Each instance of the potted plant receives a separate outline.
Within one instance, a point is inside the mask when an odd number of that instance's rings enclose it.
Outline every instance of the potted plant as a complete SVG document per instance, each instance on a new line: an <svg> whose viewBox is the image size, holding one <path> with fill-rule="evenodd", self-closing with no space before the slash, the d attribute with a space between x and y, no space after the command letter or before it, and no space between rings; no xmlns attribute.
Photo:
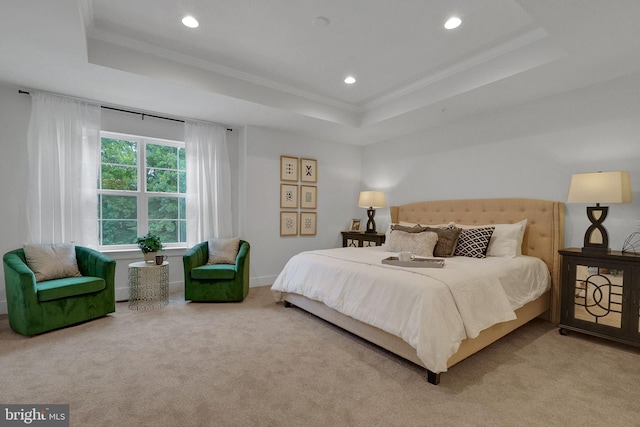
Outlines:
<svg viewBox="0 0 640 427"><path fill-rule="evenodd" d="M162 244L161 239L158 235L147 233L146 235L137 238L136 242L138 246L144 254L145 261L149 262L154 260L155 255L158 251L162 250Z"/></svg>

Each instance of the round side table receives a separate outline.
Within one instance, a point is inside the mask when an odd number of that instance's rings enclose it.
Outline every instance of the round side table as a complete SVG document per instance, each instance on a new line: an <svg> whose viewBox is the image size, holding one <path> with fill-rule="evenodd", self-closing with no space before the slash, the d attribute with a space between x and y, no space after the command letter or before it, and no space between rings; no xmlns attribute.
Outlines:
<svg viewBox="0 0 640 427"><path fill-rule="evenodd" d="M129 282L129 301L128 308L134 310L151 310L164 307L169 304L169 262L165 261L161 266L143 261L129 264L128 276Z"/></svg>

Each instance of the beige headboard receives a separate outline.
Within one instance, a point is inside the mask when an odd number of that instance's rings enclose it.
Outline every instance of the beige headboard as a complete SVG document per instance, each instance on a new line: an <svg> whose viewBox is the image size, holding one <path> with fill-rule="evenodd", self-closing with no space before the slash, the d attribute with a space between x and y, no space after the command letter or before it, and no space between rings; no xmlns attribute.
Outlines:
<svg viewBox="0 0 640 427"><path fill-rule="evenodd" d="M523 254L540 258L547 264L551 273L552 283L550 320L556 324L559 320L559 307L560 257L557 251L563 247L564 233L564 204L560 202L533 199L517 198L500 198L496 199L481 199L426 201L390 207L391 220L394 224L400 221L427 225L454 222L461 224L477 225L505 223L514 223L524 219L528 219L522 249Z"/></svg>

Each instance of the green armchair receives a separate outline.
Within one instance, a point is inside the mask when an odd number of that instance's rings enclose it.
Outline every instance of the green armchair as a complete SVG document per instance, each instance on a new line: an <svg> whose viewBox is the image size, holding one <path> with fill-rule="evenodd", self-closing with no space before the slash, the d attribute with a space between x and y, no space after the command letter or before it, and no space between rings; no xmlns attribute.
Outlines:
<svg viewBox="0 0 640 427"><path fill-rule="evenodd" d="M5 283L9 322L12 329L24 335L29 336L83 322L104 316L115 311L115 274L116 262L104 254L86 247L75 246L76 259L81 276L36 282L34 272L27 266L24 249L19 249L8 252L3 257Z"/></svg>
<svg viewBox="0 0 640 427"><path fill-rule="evenodd" d="M249 291L250 247L248 242L240 240L235 264L219 264L207 265L208 257L208 245L207 241L197 244L183 255L184 274L185 300L196 302L238 302L245 299Z"/></svg>

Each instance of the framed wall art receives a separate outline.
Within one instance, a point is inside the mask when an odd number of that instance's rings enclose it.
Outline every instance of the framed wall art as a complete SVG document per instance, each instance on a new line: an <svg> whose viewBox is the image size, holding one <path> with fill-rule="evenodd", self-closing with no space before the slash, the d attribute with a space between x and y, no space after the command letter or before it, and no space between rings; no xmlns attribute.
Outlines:
<svg viewBox="0 0 640 427"><path fill-rule="evenodd" d="M283 181L291 181L296 182L299 180L298 173L298 157L281 156L280 172L280 179Z"/></svg>
<svg viewBox="0 0 640 427"><path fill-rule="evenodd" d="M303 182L317 182L317 160L312 159L300 158L300 180Z"/></svg>
<svg viewBox="0 0 640 427"><path fill-rule="evenodd" d="M280 211L280 236L296 236L298 233L298 213L295 211Z"/></svg>
<svg viewBox="0 0 640 427"><path fill-rule="evenodd" d="M303 209L317 209L317 186L301 185L300 188L300 207Z"/></svg>
<svg viewBox="0 0 640 427"><path fill-rule="evenodd" d="M300 236L307 235L316 235L317 229L317 212L300 212Z"/></svg>
<svg viewBox="0 0 640 427"><path fill-rule="evenodd" d="M294 184L280 184L280 208L298 208L298 185Z"/></svg>

